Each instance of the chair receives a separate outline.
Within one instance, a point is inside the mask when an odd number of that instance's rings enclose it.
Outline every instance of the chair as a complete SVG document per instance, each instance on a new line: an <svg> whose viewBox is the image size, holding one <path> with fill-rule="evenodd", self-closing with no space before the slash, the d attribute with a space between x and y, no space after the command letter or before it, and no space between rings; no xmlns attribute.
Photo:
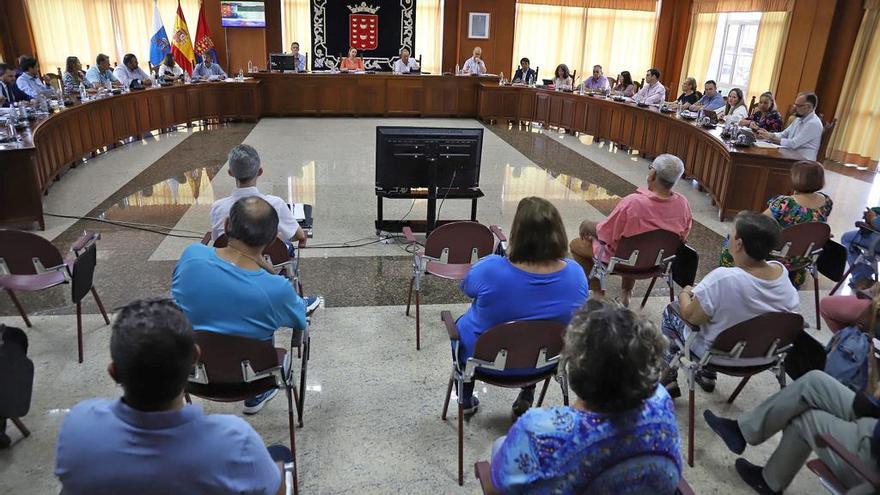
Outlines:
<svg viewBox="0 0 880 495"><path fill-rule="evenodd" d="M62 74L60 66L56 73L50 72L46 72L45 76L50 87L58 91L62 91L62 83L61 85L62 78Z"/></svg>
<svg viewBox="0 0 880 495"><path fill-rule="evenodd" d="M837 123L837 118L828 123L823 123L823 131L821 136L820 145L817 154L817 161L821 163L827 158L827 148L832 134Z"/></svg>
<svg viewBox="0 0 880 495"><path fill-rule="evenodd" d="M294 489L294 493L298 493L296 458L295 430L293 417L294 403L298 404L297 395L297 388L293 380L290 366L285 366L285 361L289 360L288 351L282 348L276 348L271 340L261 340L197 330L194 334L195 340L201 350L201 354L188 381L186 388L186 401L191 404L191 396L197 396L207 400L219 402L239 402L276 388L283 389L287 397L289 439L294 461L292 470Z"/></svg>
<svg viewBox="0 0 880 495"><path fill-rule="evenodd" d="M479 480L483 495L499 495L502 493L495 488L491 479L490 468L490 463L486 461L481 461L474 464L475 477ZM694 495L694 491L684 478L680 478L676 488L675 495ZM613 470L609 470L607 474L612 475ZM590 493L589 490L584 493Z"/></svg>
<svg viewBox="0 0 880 495"><path fill-rule="evenodd" d="M463 408L461 402L464 384L478 381L505 388L521 388L538 384L543 381L543 386L537 402L537 407L541 406L551 378L555 377L561 388L565 406L569 403L567 379L563 367L559 367L560 355L563 345L563 337L566 325L555 321L536 320L507 322L489 329L477 338L473 355L463 364L459 359L459 335L450 311L443 311L440 316L446 327L453 349L453 365L447 389L441 418L445 421L454 384L457 385L458 419L458 451L459 485L463 485ZM512 376L499 375L491 373L510 369L533 369L535 374Z"/></svg>
<svg viewBox="0 0 880 495"><path fill-rule="evenodd" d="M608 276L615 275L635 279L651 279L649 287L641 303L641 308L645 306L657 279L662 277L670 289L670 301L674 300L674 292L671 267L682 241L678 235L672 232L658 229L646 232L630 237L622 237L614 254L609 260L607 265L601 261L605 247L603 243L599 253L594 253L594 264L589 277L598 279L603 293L606 289L606 280Z"/></svg>
<svg viewBox="0 0 880 495"><path fill-rule="evenodd" d="M832 494L836 495L853 494L871 494L880 492L880 472L875 465L868 465L847 449L834 438L827 434L817 434L815 438L817 447L829 449L846 463L852 471L865 481L855 487L847 487L834 475L829 466L819 458L807 462L807 467L818 476L821 484Z"/></svg>
<svg viewBox="0 0 880 495"><path fill-rule="evenodd" d="M78 343L78 362L83 363L82 318L82 300L90 291L107 325L111 322L93 285L93 277L96 264L96 242L101 235L86 232L70 247L73 254L65 259L53 244L40 236L28 232L12 230L0 230L0 288L4 289L21 315L27 327L33 327L24 308L15 295L15 291L24 291L33 292L68 283L71 285L72 302L76 305L77 339Z"/></svg>
<svg viewBox="0 0 880 495"><path fill-rule="evenodd" d="M782 229L782 244L780 249L771 252L771 256L775 257L785 265L789 272L793 272L804 269L810 274L814 282L814 294L816 313L816 328L821 330L821 320L819 312L819 282L817 266L817 261L822 253L824 247L831 237L830 225L822 222L807 222L790 226Z"/></svg>
<svg viewBox="0 0 880 495"><path fill-rule="evenodd" d="M861 221L855 223L855 225L863 234L876 234L875 240L869 244L864 246L859 244L853 243L851 248L858 250L859 254L855 261L849 266L841 278L828 294L833 296L850 275L856 265L863 264L867 264L871 266L873 270L875 280L878 280L878 262L880 258L877 253L877 249L880 248L880 231L875 230L871 224Z"/></svg>
<svg viewBox="0 0 880 495"><path fill-rule="evenodd" d="M692 330L683 348L673 359L671 367L683 367L687 375L689 396L688 465L694 467L694 427L695 407L694 403L695 377L700 370L713 371L730 376L743 378L728 399L728 404L732 404L752 376L767 370L773 370L781 387L785 387L785 372L784 361L797 335L803 331L803 319L801 315L792 313L773 312L760 315L735 325L723 331L715 340L711 347L701 356L692 352L691 347L699 331Z"/></svg>
<svg viewBox="0 0 880 495"><path fill-rule="evenodd" d="M413 254L412 265L412 274L409 287L406 313L409 317L413 291L415 287L416 337L416 349L420 351L420 297L423 275L431 275L450 280L463 280L474 263L493 252L496 236L501 243L506 243L507 240L500 228L494 225L487 227L476 222L460 221L445 224L433 230L428 236L423 247L420 247L410 227L404 227L403 232Z"/></svg>
<svg viewBox="0 0 880 495"><path fill-rule="evenodd" d="M753 113L754 109L757 105L756 96L753 95L748 106L748 114L750 117Z"/></svg>

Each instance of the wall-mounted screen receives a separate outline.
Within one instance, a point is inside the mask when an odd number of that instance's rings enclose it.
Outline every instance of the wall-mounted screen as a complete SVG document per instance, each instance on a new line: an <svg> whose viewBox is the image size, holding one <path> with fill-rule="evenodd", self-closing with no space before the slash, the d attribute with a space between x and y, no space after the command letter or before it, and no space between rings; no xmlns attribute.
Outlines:
<svg viewBox="0 0 880 495"><path fill-rule="evenodd" d="M221 0L221 23L222 27L266 27L265 6L262 1Z"/></svg>

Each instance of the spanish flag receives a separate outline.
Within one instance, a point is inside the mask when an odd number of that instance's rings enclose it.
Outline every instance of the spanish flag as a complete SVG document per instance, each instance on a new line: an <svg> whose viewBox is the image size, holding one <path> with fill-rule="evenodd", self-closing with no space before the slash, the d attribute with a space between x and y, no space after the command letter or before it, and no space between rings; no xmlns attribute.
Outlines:
<svg viewBox="0 0 880 495"><path fill-rule="evenodd" d="M186 72L191 75L194 67L193 61L195 57L193 47L185 18L180 4L180 0L178 0L178 5L173 36L171 42L171 52L176 63Z"/></svg>

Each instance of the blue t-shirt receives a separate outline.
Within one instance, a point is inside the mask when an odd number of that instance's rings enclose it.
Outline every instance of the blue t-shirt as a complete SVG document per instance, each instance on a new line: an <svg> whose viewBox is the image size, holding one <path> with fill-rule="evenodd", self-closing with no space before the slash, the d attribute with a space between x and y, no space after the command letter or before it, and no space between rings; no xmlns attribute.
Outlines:
<svg viewBox="0 0 880 495"><path fill-rule="evenodd" d="M615 415L599 414L569 407L531 408L513 425L503 443L491 461L491 476L494 486L501 492L507 494L534 493L574 494L589 493L630 494L641 493L673 493L681 474L680 440L673 403L665 388L658 385L653 395L638 408ZM609 469L615 469L612 477L599 477ZM636 462L626 462L638 458Z"/></svg>
<svg viewBox="0 0 880 495"><path fill-rule="evenodd" d="M194 243L186 249L174 269L172 279L172 296L191 322L194 329L265 340L271 339L278 328L285 327L302 330L306 328L305 306L288 279L280 275L273 275L264 270L245 270L218 257L214 248Z"/></svg>
<svg viewBox="0 0 880 495"><path fill-rule="evenodd" d="M141 495L196 494L241 494L268 495L277 493L281 483L280 469L271 458L260 437L246 421L231 415L204 415L200 407L190 404L177 411L144 412L133 409L119 399L89 399L72 408L63 421L58 438L55 473L62 483L64 495L113 495L129 493Z"/></svg>
<svg viewBox="0 0 880 495"><path fill-rule="evenodd" d="M463 361L472 355L477 338L484 332L499 324L516 320L554 320L568 324L575 311L583 305L589 294L588 284L583 269L573 260L565 258L566 267L554 273L542 274L529 273L514 266L506 257L490 255L475 264L461 284L462 291L474 300L470 307L456 323L460 338L460 357Z"/></svg>

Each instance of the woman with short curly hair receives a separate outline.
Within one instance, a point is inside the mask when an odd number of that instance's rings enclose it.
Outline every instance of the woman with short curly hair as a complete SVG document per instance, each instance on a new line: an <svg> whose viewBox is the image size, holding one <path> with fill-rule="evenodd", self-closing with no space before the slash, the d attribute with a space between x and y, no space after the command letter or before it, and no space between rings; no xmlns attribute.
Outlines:
<svg viewBox="0 0 880 495"><path fill-rule="evenodd" d="M493 447L491 476L494 486L503 493L673 493L681 475L680 441L673 404L664 387L657 385L668 341L652 322L615 302L602 299L590 299L574 316L567 330L563 358L567 364L570 386L577 396L573 406L529 410L513 426L506 437L499 439ZM615 476L599 476L608 470L616 467ZM623 465L635 457L643 460Z"/></svg>

